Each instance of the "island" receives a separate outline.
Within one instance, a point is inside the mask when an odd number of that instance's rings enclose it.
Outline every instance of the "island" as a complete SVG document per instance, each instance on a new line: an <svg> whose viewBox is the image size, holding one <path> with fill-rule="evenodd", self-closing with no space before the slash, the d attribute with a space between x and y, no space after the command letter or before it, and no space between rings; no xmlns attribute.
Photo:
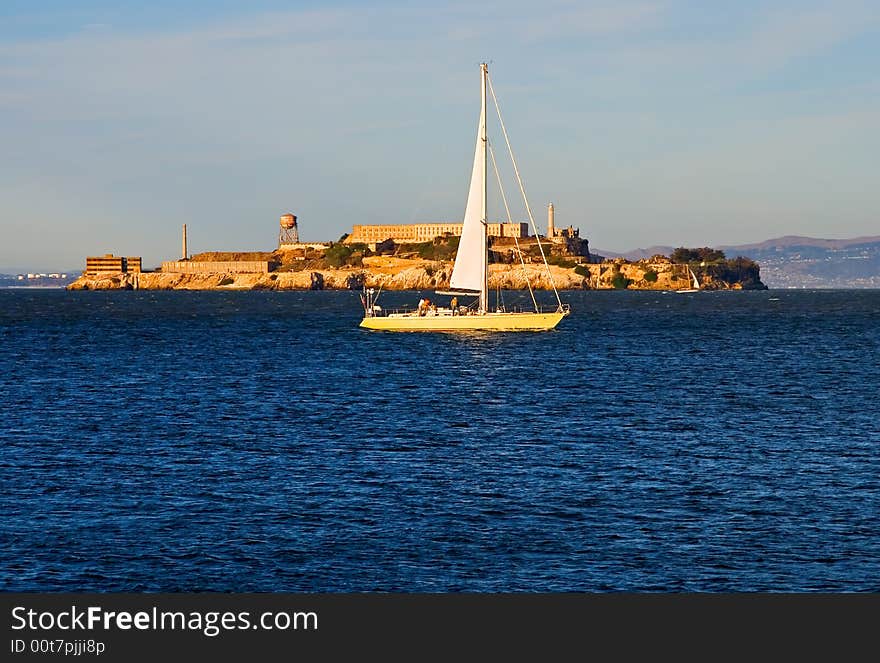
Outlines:
<svg viewBox="0 0 880 663"><path fill-rule="evenodd" d="M197 254L180 261L166 262L157 270L142 270L139 258L104 257L91 259L84 274L66 287L70 290L148 289L153 290L359 290L365 287L389 290L428 290L448 288L459 237L450 234L424 242L369 244L344 241L282 247L270 252L214 252ZM707 248L676 248L671 255L658 255L635 261L591 255L582 243L575 241L541 246L534 241L497 238L492 242L489 275L489 289L522 290L529 288L571 290L735 290L766 289L760 278L759 264L745 257L727 258L721 250ZM540 258L540 251L546 251L548 266Z"/></svg>

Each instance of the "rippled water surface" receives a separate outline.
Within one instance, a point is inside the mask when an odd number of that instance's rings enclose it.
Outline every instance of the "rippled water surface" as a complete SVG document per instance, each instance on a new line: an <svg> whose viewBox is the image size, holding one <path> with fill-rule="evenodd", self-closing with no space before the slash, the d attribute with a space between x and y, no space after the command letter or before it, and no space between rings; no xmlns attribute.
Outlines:
<svg viewBox="0 0 880 663"><path fill-rule="evenodd" d="M564 293L574 311L554 332L485 335L395 334L360 330L357 292L36 292L0 290L0 515L0 589L11 591L666 591L880 591L880 291L661 293L630 292ZM415 303L419 293L391 293L383 303Z"/></svg>

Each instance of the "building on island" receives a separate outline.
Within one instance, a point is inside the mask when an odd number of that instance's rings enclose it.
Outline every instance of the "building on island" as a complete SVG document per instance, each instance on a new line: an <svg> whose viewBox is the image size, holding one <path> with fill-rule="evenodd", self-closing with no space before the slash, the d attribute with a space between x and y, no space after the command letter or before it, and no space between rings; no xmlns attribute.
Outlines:
<svg viewBox="0 0 880 663"><path fill-rule="evenodd" d="M547 239L556 243L565 243L567 240L579 238L579 230L570 225L569 228L557 229L555 226L555 210L552 201L548 206Z"/></svg>
<svg viewBox="0 0 880 663"><path fill-rule="evenodd" d="M297 221L297 216L291 213L287 213L280 216L279 247L292 244L299 244L299 239Z"/></svg>
<svg viewBox="0 0 880 663"><path fill-rule="evenodd" d="M102 273L141 273L142 269L142 257L131 257L115 256L112 254L105 254L104 256L96 257L91 256L86 258L86 267L84 273L86 275L94 275Z"/></svg>
<svg viewBox="0 0 880 663"><path fill-rule="evenodd" d="M426 242L445 235L461 236L463 223L420 223L416 224L354 225L352 231L344 240L345 244L363 243L371 247L389 240L397 244ZM524 222L514 223L488 223L487 228L487 236L495 238L515 238L520 239L529 237L529 224ZM555 227L555 211L552 201L548 207L547 239L555 243L565 244L567 240L579 240L579 229L572 227L559 229Z"/></svg>
<svg viewBox="0 0 880 663"><path fill-rule="evenodd" d="M354 225L352 231L344 241L345 244L361 243L369 245L380 243L390 240L396 243L419 243L431 241L438 237L446 235L461 236L463 223L421 223L419 224ZM529 236L528 223L487 223L487 232L490 237L509 237L524 238Z"/></svg>

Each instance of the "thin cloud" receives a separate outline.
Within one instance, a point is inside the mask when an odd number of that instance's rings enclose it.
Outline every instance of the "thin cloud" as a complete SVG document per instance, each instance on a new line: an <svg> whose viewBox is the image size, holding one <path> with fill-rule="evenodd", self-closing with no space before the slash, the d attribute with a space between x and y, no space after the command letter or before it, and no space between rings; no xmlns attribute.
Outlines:
<svg viewBox="0 0 880 663"><path fill-rule="evenodd" d="M621 5L617 4L591 6L571 5L567 3L562 6L543 6L542 16L524 21L521 29L526 36L538 40L563 37L615 34L640 30L661 25L665 12L665 6L657 3L643 3L631 5Z"/></svg>
<svg viewBox="0 0 880 663"><path fill-rule="evenodd" d="M476 10L473 5L460 5L445 13L449 26L445 36L452 41L486 40L488 35L510 39L524 40L531 43L582 36L604 36L635 32L661 25L665 19L666 5L658 2L643 2L625 5L606 3L560 2L556 1L538 4L500 3L485 5L480 12L482 19L478 22L473 21Z"/></svg>
<svg viewBox="0 0 880 663"><path fill-rule="evenodd" d="M795 59L821 53L856 36L878 28L878 18L876 9L872 9L861 3L849 4L837 2L831 5L798 12L774 10L765 15L756 28L734 45L734 52L737 58L759 68L770 69L781 67Z"/></svg>
<svg viewBox="0 0 880 663"><path fill-rule="evenodd" d="M624 72L631 74L638 71L650 81L656 76L685 79L698 75L716 79L716 84L727 85L742 80L757 79L780 71L798 59L822 54L861 35L876 33L880 25L880 15L875 8L860 2L850 3L836 2L807 9L782 11L774 8L759 11L736 26L716 25L714 31L670 37L658 32L647 42L625 40L594 49L592 56L596 70L618 78Z"/></svg>

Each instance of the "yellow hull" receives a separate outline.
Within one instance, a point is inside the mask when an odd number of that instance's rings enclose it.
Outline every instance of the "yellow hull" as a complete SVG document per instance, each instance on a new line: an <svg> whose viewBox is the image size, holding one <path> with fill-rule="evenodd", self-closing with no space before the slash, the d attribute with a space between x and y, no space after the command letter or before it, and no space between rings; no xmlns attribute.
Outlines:
<svg viewBox="0 0 880 663"><path fill-rule="evenodd" d="M360 324L361 327L374 330L399 331L439 331L444 332L467 331L539 331L553 329L567 313L561 312L551 313L492 313L456 316L446 315L433 315L419 316L415 314L397 315L378 317L365 317Z"/></svg>

